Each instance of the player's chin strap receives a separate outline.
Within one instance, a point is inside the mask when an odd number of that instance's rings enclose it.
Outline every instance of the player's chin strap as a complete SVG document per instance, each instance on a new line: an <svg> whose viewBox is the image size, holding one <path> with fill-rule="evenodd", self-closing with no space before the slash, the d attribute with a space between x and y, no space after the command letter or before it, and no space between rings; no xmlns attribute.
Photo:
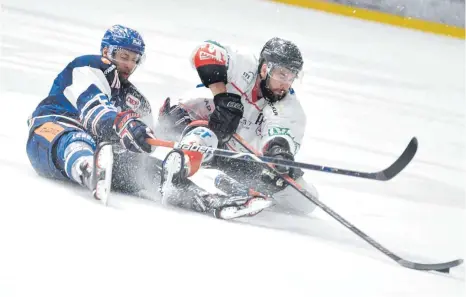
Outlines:
<svg viewBox="0 0 466 297"><path fill-rule="evenodd" d="M215 156L238 159L260 163L264 163L268 165L279 165L324 172L381 181L387 181L391 179L401 172L410 162L413 158L417 150L418 144L417 140L414 136L404 151L398 159L386 169L376 172L364 172L338 168L321 165L298 162L290 160L263 156L248 145L238 134L234 134L233 138L243 146L249 153L238 152L197 145L198 144L184 144L177 142L149 138L145 140L151 145L179 149L183 150L188 155L192 155L192 152L196 152L196 159L198 159L199 153L204 154L212 154ZM190 125L195 125L202 126L206 125L207 121L193 121Z"/></svg>

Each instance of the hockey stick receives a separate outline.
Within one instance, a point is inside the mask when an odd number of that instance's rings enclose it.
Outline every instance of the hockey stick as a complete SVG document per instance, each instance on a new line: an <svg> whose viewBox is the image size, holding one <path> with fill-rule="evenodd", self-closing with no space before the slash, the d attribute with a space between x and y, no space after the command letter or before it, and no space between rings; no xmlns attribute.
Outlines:
<svg viewBox="0 0 466 297"><path fill-rule="evenodd" d="M315 204L328 214L361 238L393 260L397 262L400 265L407 268L418 270L432 270L445 273L449 273L450 269L463 263L463 259L458 259L450 262L431 264L425 264L413 262L404 259L393 253L359 229L338 214L315 197L309 192L298 184L292 178L287 175L280 175L283 180L290 186L294 188L310 201ZM259 154L255 150L246 143L239 135L235 134L233 138L252 154ZM271 165L265 163L264 165L278 174ZM417 140L415 143L417 149ZM387 170L394 166L392 165ZM402 156L406 153L407 149ZM394 165L399 161L397 160Z"/></svg>
<svg viewBox="0 0 466 297"><path fill-rule="evenodd" d="M387 168L381 171L371 173L344 169L333 167L311 164L264 156L259 156L252 153L245 153L213 148L194 144L182 144L177 142L149 138L145 140L151 145L180 149L186 151L190 151L199 152L203 154L212 154L215 156L223 157L268 164L281 165L297 168L319 171L324 172L344 175L381 181L386 181L391 179L401 172L410 162L413 158L417 150L418 143L416 138L413 137L404 151L396 161ZM238 134L235 134L235 138L237 138Z"/></svg>

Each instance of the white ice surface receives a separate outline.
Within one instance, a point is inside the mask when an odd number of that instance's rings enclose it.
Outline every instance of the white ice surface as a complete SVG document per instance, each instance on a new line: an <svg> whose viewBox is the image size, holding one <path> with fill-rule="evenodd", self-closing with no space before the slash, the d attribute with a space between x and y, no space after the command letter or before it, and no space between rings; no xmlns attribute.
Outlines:
<svg viewBox="0 0 466 297"><path fill-rule="evenodd" d="M25 152L27 133L26 119L39 101L45 97L57 73L76 55L98 53L101 37L108 26L119 23L138 29L147 41L147 61L133 76L134 82L150 100L155 111L167 95L175 98L198 83L195 71L190 68L188 60L193 46L208 38L258 52L265 41L275 35L294 40L300 47L305 57L305 77L295 89L308 114L307 130L298 161L369 171L385 168L400 154L413 135L419 139L419 150L413 162L391 182L378 182L309 171L304 177L317 187L322 201L392 251L409 260L431 264L465 257L465 163L465 108L464 41L259 1L108 1L39 1L3 0L0 16L0 144L0 296L464 296L465 277L464 266L457 267L448 275L410 270L399 266L319 210L308 218L268 211L253 218L227 222L184 211L165 208L154 202L114 193L107 209L94 201L80 187L39 178L31 167Z"/></svg>

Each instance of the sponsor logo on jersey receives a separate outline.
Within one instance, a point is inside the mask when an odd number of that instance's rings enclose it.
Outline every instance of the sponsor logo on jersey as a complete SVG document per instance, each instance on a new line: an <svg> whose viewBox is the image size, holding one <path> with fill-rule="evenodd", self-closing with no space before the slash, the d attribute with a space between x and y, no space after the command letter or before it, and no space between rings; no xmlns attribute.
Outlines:
<svg viewBox="0 0 466 297"><path fill-rule="evenodd" d="M34 129L35 135L36 134L43 137L51 143L53 140L63 132L65 128L57 124L51 122L47 122L35 130Z"/></svg>
<svg viewBox="0 0 466 297"><path fill-rule="evenodd" d="M210 103L208 99L204 99L205 105L207 110L210 112L212 111L212 106L211 108Z"/></svg>
<svg viewBox="0 0 466 297"><path fill-rule="evenodd" d="M129 93L126 97L126 102L127 106L134 110L138 109L141 103L139 99L130 94Z"/></svg>
<svg viewBox="0 0 466 297"><path fill-rule="evenodd" d="M292 137L289 132L290 129L288 128L274 127L269 129L268 130L268 135L271 136L287 136Z"/></svg>
<svg viewBox="0 0 466 297"><path fill-rule="evenodd" d="M262 126L258 126L255 131L257 136L261 136L262 134Z"/></svg>
<svg viewBox="0 0 466 297"><path fill-rule="evenodd" d="M104 72L104 75L108 75L111 71L115 70L116 66L117 65L111 65L111 66L107 68Z"/></svg>
<svg viewBox="0 0 466 297"><path fill-rule="evenodd" d="M214 60L221 61L221 59L219 59L214 55L213 54L202 51L200 51L199 54L199 59L202 60Z"/></svg>
<svg viewBox="0 0 466 297"><path fill-rule="evenodd" d="M247 72L243 72L242 76L243 80L244 80L249 84L251 83L253 78L254 78L254 73L251 71Z"/></svg>
<svg viewBox="0 0 466 297"><path fill-rule="evenodd" d="M198 49L197 53L194 57L194 63L196 67L207 65L227 65L226 50L213 44L207 43Z"/></svg>
<svg viewBox="0 0 466 297"><path fill-rule="evenodd" d="M264 116L262 112L261 111L258 115L258 116L255 123L257 125L262 125L262 124L264 120Z"/></svg>
<svg viewBox="0 0 466 297"><path fill-rule="evenodd" d="M272 110L275 116L278 116L278 111L276 107L274 106L272 102L270 102L268 103Z"/></svg>

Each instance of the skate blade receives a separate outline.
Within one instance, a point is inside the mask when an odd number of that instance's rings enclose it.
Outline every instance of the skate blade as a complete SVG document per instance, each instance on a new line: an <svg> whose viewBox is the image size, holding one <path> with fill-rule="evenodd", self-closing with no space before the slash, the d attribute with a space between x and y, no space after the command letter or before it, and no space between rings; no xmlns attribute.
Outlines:
<svg viewBox="0 0 466 297"><path fill-rule="evenodd" d="M104 205L108 205L108 199L111 189L111 184L113 164L113 150L111 145L104 145L97 154L95 162L96 173L96 185L95 189L93 193L95 199L100 200Z"/></svg>
<svg viewBox="0 0 466 297"><path fill-rule="evenodd" d="M257 214L266 208L271 207L273 204L272 200L256 199L248 203L247 207L240 209L235 208L237 207L229 207L222 210L220 214L220 217L227 220L241 217L246 216L252 216Z"/></svg>

